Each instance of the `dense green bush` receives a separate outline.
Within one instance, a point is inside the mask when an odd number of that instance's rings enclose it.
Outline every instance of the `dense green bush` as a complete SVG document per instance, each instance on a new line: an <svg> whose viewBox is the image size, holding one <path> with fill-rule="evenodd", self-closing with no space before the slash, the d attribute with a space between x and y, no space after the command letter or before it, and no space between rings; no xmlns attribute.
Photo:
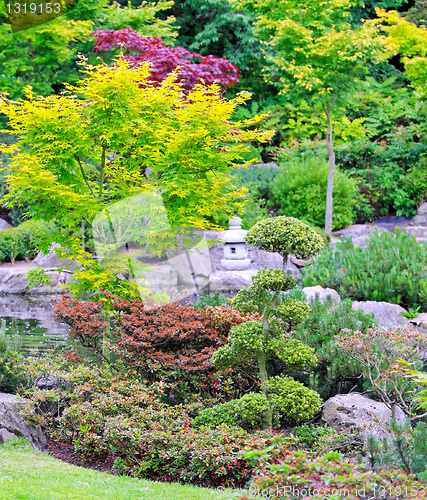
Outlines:
<svg viewBox="0 0 427 500"><path fill-rule="evenodd" d="M320 407L320 399L317 393L289 377L276 376L269 379L268 384L273 409L273 421L278 428L280 424L308 421ZM195 426L214 429L221 425L239 426L249 429L260 427L262 423L262 415L268 408L267 397L262 393L248 393L238 400L234 400L202 410L194 422Z"/></svg>
<svg viewBox="0 0 427 500"><path fill-rule="evenodd" d="M281 423L291 423L307 421L320 409L321 401L319 395L314 391L306 387L302 384L289 377L279 376L269 378L268 385L273 406L278 414Z"/></svg>
<svg viewBox="0 0 427 500"><path fill-rule="evenodd" d="M319 227L325 227L326 192L328 171L328 163L322 159L313 157L299 162L288 162L281 165L280 170L272 185L272 202L279 207L279 214L297 218ZM357 201L357 194L356 181L350 178L340 170L336 169L334 177L333 210L333 229L336 230L351 224L354 220L354 207Z"/></svg>
<svg viewBox="0 0 427 500"><path fill-rule="evenodd" d="M289 255L294 255L298 258L302 259L306 259L320 252L325 244L324 238L308 225L295 218L282 216L280 217L273 217L260 221L251 228L246 235L245 239L246 243L257 247L262 250L280 253L284 259L284 264Z"/></svg>
<svg viewBox="0 0 427 500"><path fill-rule="evenodd" d="M355 300L363 300L384 301L398 304L404 307L419 306L423 309L427 307L427 245L418 243L415 237L400 231L397 226L395 235L389 232L374 233L367 238L367 248L354 247L351 238L337 243L336 249L330 248L325 249L320 255L313 259L312 264L303 270L302 279L304 286L312 286L319 285L337 290L341 297L349 297Z"/></svg>
<svg viewBox="0 0 427 500"><path fill-rule="evenodd" d="M44 245L53 232L57 232L57 226L52 222L29 220L16 227L0 231L0 262L9 261L13 263L18 259L24 259L28 261L33 259Z"/></svg>
<svg viewBox="0 0 427 500"><path fill-rule="evenodd" d="M199 415L195 418L194 423L196 427L204 427L214 429L221 425L236 426L252 429L261 425L261 416L268 408L268 404L264 395L260 393L248 393L238 400L232 400L226 403L221 404L202 410Z"/></svg>
<svg viewBox="0 0 427 500"><path fill-rule="evenodd" d="M319 448L320 442L323 438L332 436L338 434L335 430L330 427L325 426L305 425L297 426L292 429L292 434L297 437L299 441L303 446L305 448L316 450Z"/></svg>

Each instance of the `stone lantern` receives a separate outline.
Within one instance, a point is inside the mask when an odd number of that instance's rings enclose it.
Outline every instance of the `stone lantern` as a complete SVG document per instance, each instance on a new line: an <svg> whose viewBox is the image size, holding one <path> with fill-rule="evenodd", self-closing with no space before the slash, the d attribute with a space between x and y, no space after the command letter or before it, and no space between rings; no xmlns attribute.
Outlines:
<svg viewBox="0 0 427 500"><path fill-rule="evenodd" d="M221 260L221 265L228 270L242 270L248 268L251 262L251 261L248 257L246 244L244 238L247 232L241 228L242 219L238 217L234 217L229 220L229 230L225 232L221 238L224 242L224 256Z"/></svg>

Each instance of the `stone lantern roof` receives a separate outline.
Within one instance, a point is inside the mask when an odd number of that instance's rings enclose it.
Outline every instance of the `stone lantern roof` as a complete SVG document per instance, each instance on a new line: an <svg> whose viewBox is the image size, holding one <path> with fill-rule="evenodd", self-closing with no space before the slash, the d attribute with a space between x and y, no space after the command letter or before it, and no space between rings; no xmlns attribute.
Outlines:
<svg viewBox="0 0 427 500"><path fill-rule="evenodd" d="M245 243L244 237L248 231L241 229L242 218L236 216L229 220L229 230L224 232L221 238L225 244Z"/></svg>

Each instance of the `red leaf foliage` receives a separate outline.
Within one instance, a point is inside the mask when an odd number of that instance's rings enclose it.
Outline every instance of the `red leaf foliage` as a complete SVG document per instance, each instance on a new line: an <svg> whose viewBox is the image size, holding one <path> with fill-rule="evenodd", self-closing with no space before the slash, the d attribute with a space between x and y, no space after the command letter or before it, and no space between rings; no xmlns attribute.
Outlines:
<svg viewBox="0 0 427 500"><path fill-rule="evenodd" d="M121 47L126 53L123 58L136 65L146 61L152 64L151 78L155 84L160 84L173 71L179 66L179 79L183 86L184 90L189 91L197 84L203 83L207 85L217 83L227 86L240 82L240 70L225 58L218 58L212 55L204 57L196 53L192 53L182 47L166 47L160 38L152 37L143 37L131 28L125 28L119 31L113 30L98 30L91 34L97 38L94 50L98 52L102 52Z"/></svg>
<svg viewBox="0 0 427 500"><path fill-rule="evenodd" d="M235 390L246 383L236 372L230 370L220 371L211 366L210 360L214 352L226 342L231 328L243 322L260 320L256 314L244 315L233 309L225 307L220 307L196 310L191 307L183 307L176 303L162 306L148 308L141 300L127 301L105 293L110 309L114 310L110 339L110 349L130 367L151 383L166 382L169 386L172 399L181 399L183 394L203 393L204 397L227 399L236 395ZM100 355L102 351L102 339L108 323L102 317L103 303L77 300L65 295L63 299L57 306L56 313L58 318L71 326L70 335L76 338L81 345ZM231 385L228 381L230 377L234 380Z"/></svg>

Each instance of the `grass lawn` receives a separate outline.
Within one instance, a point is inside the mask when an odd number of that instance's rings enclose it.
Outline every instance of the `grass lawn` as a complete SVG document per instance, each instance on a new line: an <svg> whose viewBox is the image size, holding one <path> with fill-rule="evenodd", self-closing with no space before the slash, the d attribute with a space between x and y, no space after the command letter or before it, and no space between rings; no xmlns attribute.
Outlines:
<svg viewBox="0 0 427 500"><path fill-rule="evenodd" d="M154 482L121 476L116 476L68 464L32 448L27 441L19 439L0 446L0 499L41 500L137 500L226 500L234 497L231 489L225 492L216 490L184 485Z"/></svg>

